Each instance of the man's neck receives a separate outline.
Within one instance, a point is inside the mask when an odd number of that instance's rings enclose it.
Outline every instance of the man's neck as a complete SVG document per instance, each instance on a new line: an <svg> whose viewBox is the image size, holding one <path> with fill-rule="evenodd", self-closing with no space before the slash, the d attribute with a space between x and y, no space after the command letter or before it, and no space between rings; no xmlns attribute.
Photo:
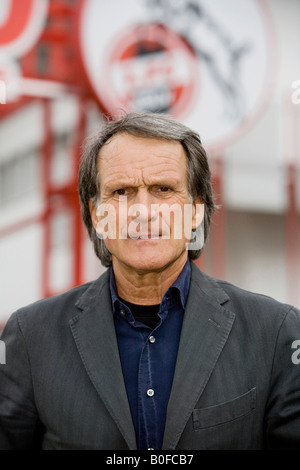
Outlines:
<svg viewBox="0 0 300 470"><path fill-rule="evenodd" d="M163 296L166 291L178 277L182 270L187 260L187 256L182 256L169 265L158 271L153 272L139 271L134 270L132 267L119 263L116 259L113 258L113 268L117 291L118 295L123 299L134 304L145 305L151 305L160 304Z"/></svg>

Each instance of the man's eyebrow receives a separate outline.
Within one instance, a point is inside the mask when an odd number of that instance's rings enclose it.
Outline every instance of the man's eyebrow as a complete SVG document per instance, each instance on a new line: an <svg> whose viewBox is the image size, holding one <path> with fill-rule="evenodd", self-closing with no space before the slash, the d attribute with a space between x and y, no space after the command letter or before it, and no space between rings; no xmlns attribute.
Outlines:
<svg viewBox="0 0 300 470"><path fill-rule="evenodd" d="M147 183L148 186L175 186L180 183L180 179L175 177L169 176L165 176L159 175L156 177L151 177L151 180L148 182Z"/></svg>
<svg viewBox="0 0 300 470"><path fill-rule="evenodd" d="M119 179L108 182L104 185L104 189L108 190L112 190L129 187L135 186L133 179L128 179L124 180L120 179Z"/></svg>
<svg viewBox="0 0 300 470"><path fill-rule="evenodd" d="M119 189L133 187L131 188L137 187L141 185L140 181L136 182L135 178L130 178L122 179L122 178L109 181L104 185L104 190L109 191L113 191ZM146 179L145 183L148 187L155 186L171 186L173 187L180 184L181 179L171 176L166 176L158 175L156 176L151 176L148 180Z"/></svg>

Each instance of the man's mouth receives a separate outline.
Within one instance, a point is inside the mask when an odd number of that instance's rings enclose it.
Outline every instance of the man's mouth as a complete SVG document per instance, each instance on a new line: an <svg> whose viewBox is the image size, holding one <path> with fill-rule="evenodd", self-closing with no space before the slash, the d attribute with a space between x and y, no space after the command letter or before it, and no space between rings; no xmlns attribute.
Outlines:
<svg viewBox="0 0 300 470"><path fill-rule="evenodd" d="M149 239L150 240L159 239L163 237L163 234L159 233L158 234L144 233L139 233L137 236L135 233L134 237L132 234L129 238L131 238L135 240L145 240Z"/></svg>

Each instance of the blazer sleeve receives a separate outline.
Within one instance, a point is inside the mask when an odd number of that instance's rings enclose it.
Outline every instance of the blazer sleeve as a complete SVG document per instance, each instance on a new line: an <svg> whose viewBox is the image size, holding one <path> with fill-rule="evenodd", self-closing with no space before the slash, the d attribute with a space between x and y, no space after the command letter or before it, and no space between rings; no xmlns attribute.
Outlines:
<svg viewBox="0 0 300 470"><path fill-rule="evenodd" d="M21 450L38 449L40 446L41 427L39 422L38 415L34 402L34 396L31 378L30 363L27 351L25 339L20 328L17 311L9 319L5 327L1 338L5 345L6 351L6 363L0 365L0 450Z"/></svg>
<svg viewBox="0 0 300 470"><path fill-rule="evenodd" d="M281 325L278 335L275 349L274 356L270 387L270 393L267 408L266 432L267 440L267 447L270 449L300 449L300 311L292 307L285 317Z"/></svg>

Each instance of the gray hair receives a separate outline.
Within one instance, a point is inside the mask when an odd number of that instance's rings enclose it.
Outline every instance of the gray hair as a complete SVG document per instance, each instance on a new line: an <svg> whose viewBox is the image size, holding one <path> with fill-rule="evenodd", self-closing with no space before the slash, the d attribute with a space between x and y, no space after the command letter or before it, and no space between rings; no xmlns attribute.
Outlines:
<svg viewBox="0 0 300 470"><path fill-rule="evenodd" d="M188 187L190 195L193 200L199 198L205 207L204 220L204 235L202 233L203 246L208 237L211 216L215 208L212 191L210 171L205 150L197 133L168 115L155 113L142 113L132 112L117 120L106 120L99 133L86 140L83 149L79 170L78 186L81 208L81 214L90 238L93 243L95 252L103 265L107 267L111 265L112 261L111 255L105 245L103 240L99 239L93 226L89 208L89 202L100 200L100 184L97 165L101 148L114 136L121 133L125 133L133 136L181 142L187 158L187 167ZM189 259L198 259L203 249L202 245L201 248L188 250Z"/></svg>

